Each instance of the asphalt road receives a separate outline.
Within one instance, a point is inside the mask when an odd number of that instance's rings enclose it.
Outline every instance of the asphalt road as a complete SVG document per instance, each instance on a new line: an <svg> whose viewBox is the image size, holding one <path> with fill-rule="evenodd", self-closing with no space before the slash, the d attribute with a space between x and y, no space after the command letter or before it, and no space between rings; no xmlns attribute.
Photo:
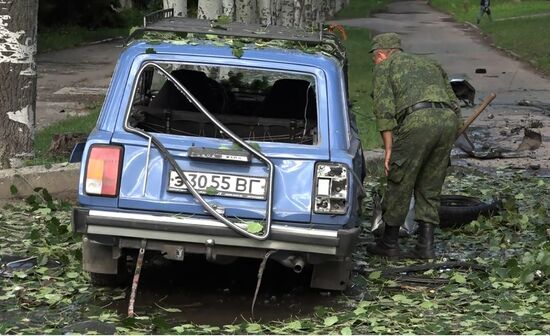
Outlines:
<svg viewBox="0 0 550 336"><path fill-rule="evenodd" d="M543 142L541 147L535 151L523 153L533 158L496 159L490 160L466 159L466 165L495 168L505 166L519 168L540 167L538 171L547 176L550 165L550 146L544 144L550 139L550 110L518 105L521 100L540 102L550 107L550 80L539 74L526 64L518 61L491 45L473 25L455 23L449 15L440 12L428 6L426 1L413 0L393 2L389 5L387 12L380 13L371 18L337 21L341 25L370 28L374 33L397 32L402 36L404 51L426 55L439 61L451 77L460 77L468 80L477 90L476 99L477 104L487 95L492 92L497 94L496 98L471 127L470 136L478 147L501 148L507 150L516 150L523 139L524 133L522 127L541 126L533 129L541 133ZM472 113L471 109L462 109L465 117ZM476 69L484 69L486 73L476 73Z"/></svg>

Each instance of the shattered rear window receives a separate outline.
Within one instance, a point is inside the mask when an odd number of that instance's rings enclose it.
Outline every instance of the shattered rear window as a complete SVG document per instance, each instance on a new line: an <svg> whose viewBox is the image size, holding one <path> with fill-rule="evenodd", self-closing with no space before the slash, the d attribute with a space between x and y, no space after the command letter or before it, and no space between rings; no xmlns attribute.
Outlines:
<svg viewBox="0 0 550 336"><path fill-rule="evenodd" d="M157 63L178 81L212 114L229 129L244 140L291 143L312 145L317 143L317 99L314 75L252 68L164 63ZM141 72L135 92L128 120L129 126L149 132L201 137L228 139L229 137L218 129L161 71L150 65Z"/></svg>

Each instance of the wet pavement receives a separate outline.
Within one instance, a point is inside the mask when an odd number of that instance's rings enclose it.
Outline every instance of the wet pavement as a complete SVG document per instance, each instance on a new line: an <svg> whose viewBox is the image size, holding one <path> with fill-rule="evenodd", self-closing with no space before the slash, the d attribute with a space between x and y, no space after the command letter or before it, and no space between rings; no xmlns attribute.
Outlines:
<svg viewBox="0 0 550 336"><path fill-rule="evenodd" d="M182 262L169 261L148 263L144 267L141 274L135 306L136 315L149 314L154 310L177 309L181 311L169 314L170 320L201 324L218 325L233 324L252 320L264 323L312 314L317 306L338 306L337 301L341 293L308 288L311 273L309 268L298 274L274 261L268 261L252 317L251 306L256 285L260 260L242 258L229 265L219 265L207 262L204 257L196 256ZM121 314L126 314L128 307L128 299L116 301L109 307L117 310Z"/></svg>

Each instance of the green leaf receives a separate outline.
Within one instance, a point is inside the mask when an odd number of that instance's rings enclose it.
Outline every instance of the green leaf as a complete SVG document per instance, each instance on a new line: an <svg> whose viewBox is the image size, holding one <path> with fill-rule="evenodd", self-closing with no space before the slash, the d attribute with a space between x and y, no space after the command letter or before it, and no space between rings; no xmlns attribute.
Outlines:
<svg viewBox="0 0 550 336"><path fill-rule="evenodd" d="M180 309L176 308L164 308L163 310L170 313L176 313L183 312Z"/></svg>
<svg viewBox="0 0 550 336"><path fill-rule="evenodd" d="M525 197L526 196L522 193L518 193L520 194L516 194L515 197L516 200L523 200Z"/></svg>
<svg viewBox="0 0 550 336"><path fill-rule="evenodd" d="M287 324L286 328L296 331L302 329L302 325L300 321L298 320L296 321L294 321L288 324Z"/></svg>
<svg viewBox="0 0 550 336"><path fill-rule="evenodd" d="M254 323L249 323L246 328L246 332L251 333L258 333L262 331L262 328L260 324Z"/></svg>
<svg viewBox="0 0 550 336"><path fill-rule="evenodd" d="M413 301L404 295L400 294L395 294L397 295L392 296L392 300L399 303L407 304L411 304Z"/></svg>
<svg viewBox="0 0 550 336"><path fill-rule="evenodd" d="M543 313L542 318L543 318L547 320L550 320L550 312L548 312L544 314Z"/></svg>
<svg viewBox="0 0 550 336"><path fill-rule="evenodd" d="M16 195L18 192L18 190L16 186L15 185L11 185L10 187L10 191L11 195Z"/></svg>
<svg viewBox="0 0 550 336"><path fill-rule="evenodd" d="M521 276L520 279L522 283L527 284L533 282L535 275L535 273L531 271L524 271Z"/></svg>
<svg viewBox="0 0 550 336"><path fill-rule="evenodd" d="M66 272L66 277L70 279L74 279L79 277L80 274L76 272L68 272L67 274Z"/></svg>
<svg viewBox="0 0 550 336"><path fill-rule="evenodd" d="M463 284L467 282L466 278L460 273L454 273L450 280L452 280L460 284Z"/></svg>
<svg viewBox="0 0 550 336"><path fill-rule="evenodd" d="M240 58L244 55L244 51L242 47L233 46L231 49L232 49L232 53L235 57Z"/></svg>
<svg viewBox="0 0 550 336"><path fill-rule="evenodd" d="M434 307L434 303L430 301L425 301L420 304L421 309L422 308L427 309L432 309Z"/></svg>
<svg viewBox="0 0 550 336"><path fill-rule="evenodd" d="M345 328L341 329L340 334L343 335L352 335L352 331L350 327L343 327Z"/></svg>
<svg viewBox="0 0 550 336"><path fill-rule="evenodd" d="M337 323L338 321L338 317L336 316L331 316L324 319L324 326L327 327L331 326Z"/></svg>
<svg viewBox="0 0 550 336"><path fill-rule="evenodd" d="M206 188L206 191L207 195L211 195L211 196L219 194L218 193L218 192L217 188L210 186Z"/></svg>
<svg viewBox="0 0 550 336"><path fill-rule="evenodd" d="M255 233L253 234L259 233L263 231L263 226L261 223L253 221L254 222L246 222L247 226L247 231L250 233Z"/></svg>
<svg viewBox="0 0 550 336"><path fill-rule="evenodd" d="M369 279L374 280L379 279L381 276L381 271L373 271L375 272L371 272L368 277Z"/></svg>

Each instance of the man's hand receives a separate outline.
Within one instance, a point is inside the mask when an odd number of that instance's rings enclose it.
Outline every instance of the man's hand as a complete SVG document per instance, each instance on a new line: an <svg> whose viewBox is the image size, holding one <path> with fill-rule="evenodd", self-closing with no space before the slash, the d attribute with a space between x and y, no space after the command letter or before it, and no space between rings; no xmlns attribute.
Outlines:
<svg viewBox="0 0 550 336"><path fill-rule="evenodd" d="M388 176L390 169L391 149L390 148L390 151L385 150L384 164L385 174L387 176Z"/></svg>
<svg viewBox="0 0 550 336"><path fill-rule="evenodd" d="M392 131L382 131L381 133L384 145L385 152L384 161L384 165L385 175L388 176L390 169L390 162L392 150L392 144L393 138Z"/></svg>

